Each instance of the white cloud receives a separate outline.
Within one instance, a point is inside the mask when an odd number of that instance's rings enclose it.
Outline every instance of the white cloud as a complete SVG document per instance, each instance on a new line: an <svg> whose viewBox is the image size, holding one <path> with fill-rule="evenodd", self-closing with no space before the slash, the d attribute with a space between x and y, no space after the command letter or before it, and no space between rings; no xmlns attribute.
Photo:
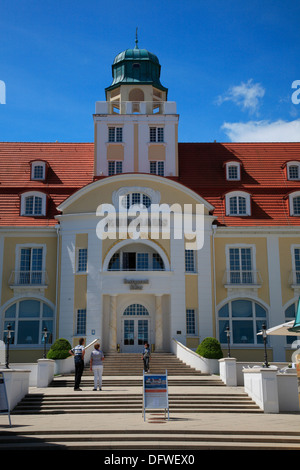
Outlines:
<svg viewBox="0 0 300 470"><path fill-rule="evenodd" d="M278 120L273 122L265 121L250 121L247 123L231 123L225 122L221 127L232 142L300 142L300 119L289 122Z"/></svg>
<svg viewBox="0 0 300 470"><path fill-rule="evenodd" d="M253 79L249 79L247 83L243 82L239 85L231 87L223 96L221 95L217 97L216 103L220 105L224 102L231 101L243 109L252 113L256 112L259 106L260 102L259 100L263 97L265 93L265 89L258 83L253 83Z"/></svg>

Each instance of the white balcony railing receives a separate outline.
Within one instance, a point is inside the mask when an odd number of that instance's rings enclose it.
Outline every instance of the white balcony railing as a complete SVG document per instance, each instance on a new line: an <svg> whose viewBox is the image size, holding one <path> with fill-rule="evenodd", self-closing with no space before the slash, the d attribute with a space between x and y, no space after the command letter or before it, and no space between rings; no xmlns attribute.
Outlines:
<svg viewBox="0 0 300 470"><path fill-rule="evenodd" d="M223 281L223 285L229 287L247 287L245 286L254 287L260 287L262 284L262 280L259 271L251 270L226 270L224 274Z"/></svg>
<svg viewBox="0 0 300 470"><path fill-rule="evenodd" d="M290 272L289 281L289 285L293 287L293 286L297 286L300 287L300 271L298 270L294 270Z"/></svg>
<svg viewBox="0 0 300 470"><path fill-rule="evenodd" d="M102 101L96 102L96 106L95 113L98 114L163 114L161 115L170 114L177 114L176 104L175 102L161 101L116 101Z"/></svg>
<svg viewBox="0 0 300 470"><path fill-rule="evenodd" d="M12 271L9 281L9 285L12 287L43 287L48 286L49 282L48 280L48 276L46 271Z"/></svg>

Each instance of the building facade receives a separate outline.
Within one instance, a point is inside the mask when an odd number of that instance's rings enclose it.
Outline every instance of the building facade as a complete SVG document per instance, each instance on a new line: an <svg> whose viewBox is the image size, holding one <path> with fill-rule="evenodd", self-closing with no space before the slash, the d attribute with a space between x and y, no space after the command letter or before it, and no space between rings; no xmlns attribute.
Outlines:
<svg viewBox="0 0 300 470"><path fill-rule="evenodd" d="M168 90L160 82L161 67L157 56L136 46L117 55L112 66L113 82L105 91L105 101L97 101L94 108L94 143L1 143L0 236L1 337L5 340L9 323L12 329L11 359L15 362L29 362L42 356L44 327L48 332L48 347L56 338L66 338L74 345L82 335L88 343L99 337L104 351L138 352L146 340L157 351L170 351L173 337L193 349L208 335L219 339L226 355L227 344L226 327L230 327L231 354L240 360L263 361L263 344L259 332L264 322L268 328L294 318L300 290L300 143L223 144L219 143L178 143L179 116L175 102L168 101ZM294 337L268 337L269 360L290 361Z"/></svg>

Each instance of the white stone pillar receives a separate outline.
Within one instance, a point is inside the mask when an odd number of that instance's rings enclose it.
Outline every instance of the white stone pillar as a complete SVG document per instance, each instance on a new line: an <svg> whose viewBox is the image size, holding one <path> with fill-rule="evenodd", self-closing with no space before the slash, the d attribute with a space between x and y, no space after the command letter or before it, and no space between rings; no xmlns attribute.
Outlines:
<svg viewBox="0 0 300 470"><path fill-rule="evenodd" d="M155 320L155 350L158 351L162 351L163 349L163 329L162 308L162 296L160 295L156 295L155 298L155 305L156 309Z"/></svg>
<svg viewBox="0 0 300 470"><path fill-rule="evenodd" d="M221 380L228 386L237 386L237 376L236 363L236 359L234 358L224 358L219 360L219 364L220 376Z"/></svg>
<svg viewBox="0 0 300 470"><path fill-rule="evenodd" d="M110 298L110 307L109 328L109 350L112 351L116 351L117 345L117 311L116 307L117 303L117 296L115 295L111 295Z"/></svg>

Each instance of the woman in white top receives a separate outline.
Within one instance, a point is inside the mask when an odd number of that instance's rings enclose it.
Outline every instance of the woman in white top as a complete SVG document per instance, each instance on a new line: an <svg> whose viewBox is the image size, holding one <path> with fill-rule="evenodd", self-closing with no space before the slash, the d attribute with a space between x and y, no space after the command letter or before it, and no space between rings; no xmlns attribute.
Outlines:
<svg viewBox="0 0 300 470"><path fill-rule="evenodd" d="M102 388L102 381L103 365L104 355L102 351L101 349L100 351L100 345L101 344L97 343L94 345L94 349L91 354L90 361L90 370L94 372L94 389L92 390L97 390L97 385L99 386L99 390L103 389Z"/></svg>

